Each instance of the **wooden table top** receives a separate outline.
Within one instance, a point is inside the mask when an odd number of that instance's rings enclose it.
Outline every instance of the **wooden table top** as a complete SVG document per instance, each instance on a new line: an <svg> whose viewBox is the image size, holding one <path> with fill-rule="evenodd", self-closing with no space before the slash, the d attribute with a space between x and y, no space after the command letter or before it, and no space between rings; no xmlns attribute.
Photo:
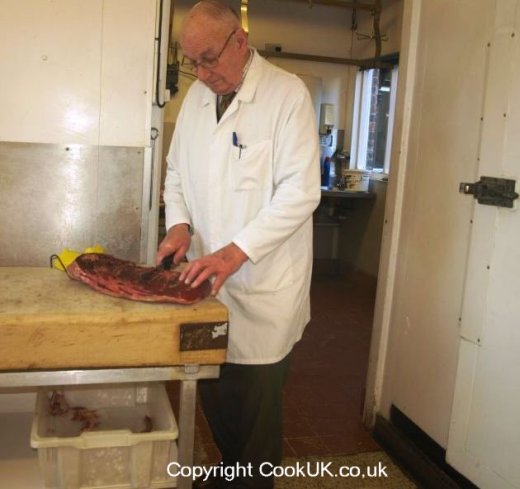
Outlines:
<svg viewBox="0 0 520 489"><path fill-rule="evenodd" d="M0 267L0 371L60 368L100 368L177 365L186 363L217 364L225 361L226 348L222 336L227 340L227 328L228 314L226 307L213 297L192 305L146 303L111 297L93 290L86 285L68 278L65 273L55 269L23 267ZM182 347L181 338L185 324L196 325L205 324L204 330L194 331L202 341L191 341L192 346ZM218 341L211 343L211 328L218 328Z"/></svg>

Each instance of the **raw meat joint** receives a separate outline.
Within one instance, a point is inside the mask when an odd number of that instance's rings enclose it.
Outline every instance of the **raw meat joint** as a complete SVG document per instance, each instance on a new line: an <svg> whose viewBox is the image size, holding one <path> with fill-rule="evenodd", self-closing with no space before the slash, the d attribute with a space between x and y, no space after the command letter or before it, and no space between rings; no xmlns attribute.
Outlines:
<svg viewBox="0 0 520 489"><path fill-rule="evenodd" d="M153 267L140 266L130 261L119 259L110 255L95 253L87 253L79 256L67 267L67 272L70 277L86 284L99 292L116 297L139 301L152 302L160 302L182 304L193 304L207 297L211 291L211 282L206 281L198 287L194 288L179 281L180 272L173 270L154 269Z"/></svg>

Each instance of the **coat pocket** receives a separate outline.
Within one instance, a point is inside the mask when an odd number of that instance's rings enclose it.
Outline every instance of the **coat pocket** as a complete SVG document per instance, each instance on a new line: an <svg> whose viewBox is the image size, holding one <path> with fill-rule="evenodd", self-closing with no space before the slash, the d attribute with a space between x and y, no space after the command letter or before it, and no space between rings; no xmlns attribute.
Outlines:
<svg viewBox="0 0 520 489"><path fill-rule="evenodd" d="M235 145L232 149L232 188L235 190L253 190L263 188L272 184L272 140L265 140L249 146L239 147Z"/></svg>

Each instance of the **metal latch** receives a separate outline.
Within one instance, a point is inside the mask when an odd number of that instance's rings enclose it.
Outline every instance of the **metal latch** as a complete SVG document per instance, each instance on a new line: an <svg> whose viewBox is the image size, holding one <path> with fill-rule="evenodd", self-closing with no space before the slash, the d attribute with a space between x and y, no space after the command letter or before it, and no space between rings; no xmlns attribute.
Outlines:
<svg viewBox="0 0 520 489"><path fill-rule="evenodd" d="M519 194L515 192L515 187L516 181L509 179L490 177L481 177L479 181L475 183L460 183L459 188L459 193L472 194L477 199L480 204L512 208L513 206L513 201L519 197Z"/></svg>

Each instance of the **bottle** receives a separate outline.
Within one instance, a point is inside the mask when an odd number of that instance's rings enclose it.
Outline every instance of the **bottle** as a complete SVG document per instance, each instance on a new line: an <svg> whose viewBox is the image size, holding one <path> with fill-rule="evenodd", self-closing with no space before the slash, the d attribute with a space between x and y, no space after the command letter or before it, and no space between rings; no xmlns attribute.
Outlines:
<svg viewBox="0 0 520 489"><path fill-rule="evenodd" d="M321 169L321 186L329 188L330 186L330 171L331 173L330 156L329 158L328 156L324 158L323 163Z"/></svg>
<svg viewBox="0 0 520 489"><path fill-rule="evenodd" d="M335 167L337 176L336 183L336 187L340 190L344 190L345 186L344 176L344 172L346 168L346 159L341 153L336 155L335 162Z"/></svg>
<svg viewBox="0 0 520 489"><path fill-rule="evenodd" d="M337 176L335 166L333 159L329 156L329 189L334 190L336 184L337 178Z"/></svg>

